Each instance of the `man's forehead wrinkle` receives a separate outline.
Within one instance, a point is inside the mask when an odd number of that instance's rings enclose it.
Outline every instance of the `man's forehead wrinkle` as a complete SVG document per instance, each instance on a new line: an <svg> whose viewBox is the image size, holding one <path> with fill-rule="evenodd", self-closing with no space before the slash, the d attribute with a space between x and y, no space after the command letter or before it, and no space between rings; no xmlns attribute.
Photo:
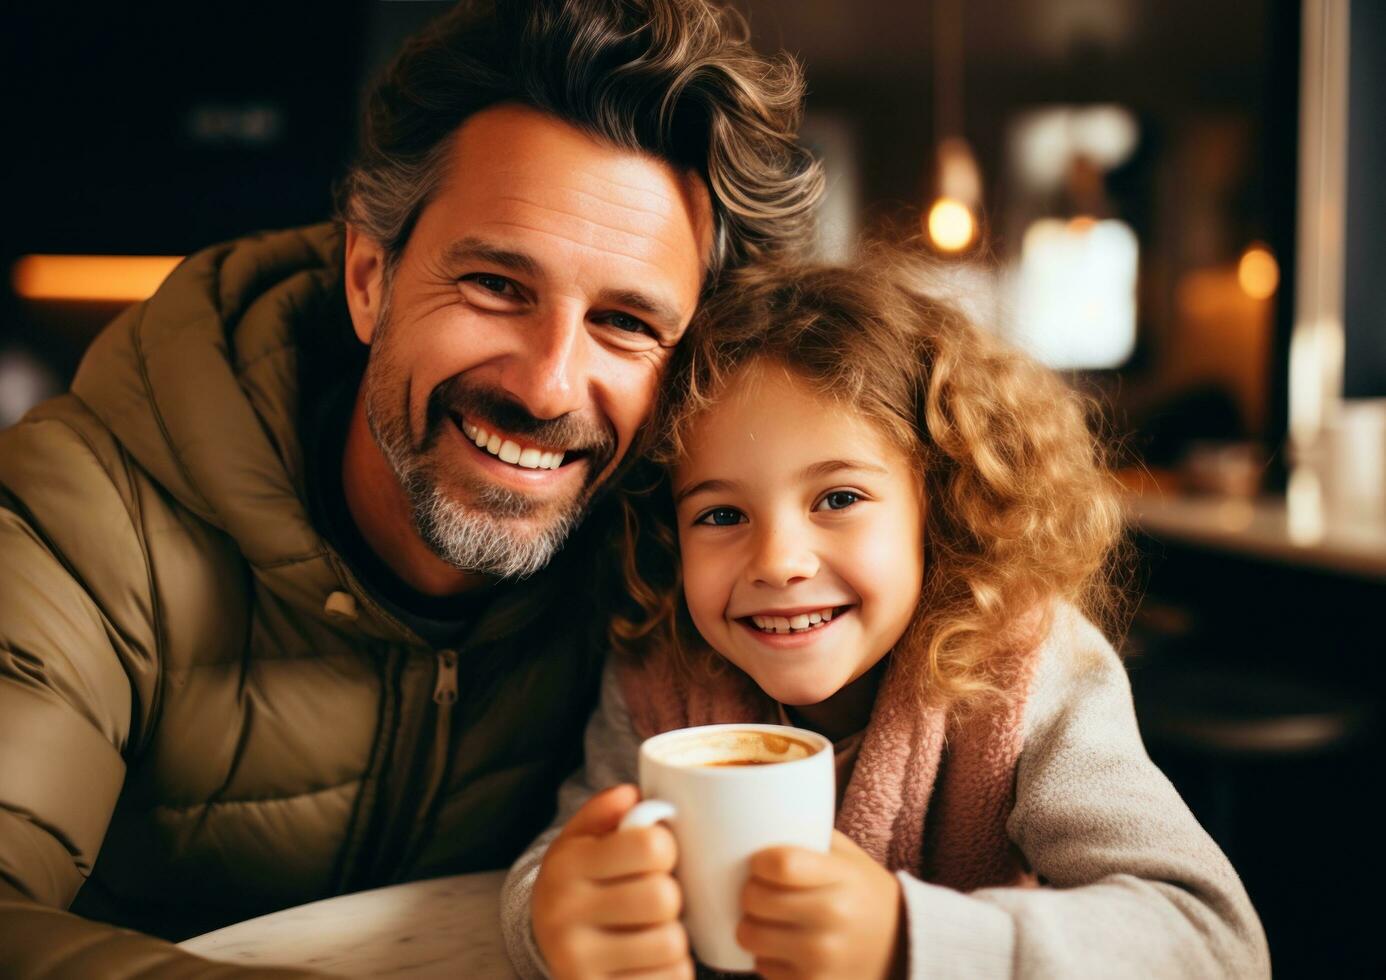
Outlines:
<svg viewBox="0 0 1386 980"><path fill-rule="evenodd" d="M666 213L669 205L683 202L687 195L683 186L684 180L671 172L668 176L670 185L657 189L650 187L647 173L640 175L645 179L626 181L596 173L570 171L565 175L568 181L559 189L585 195L612 204L631 209L638 209L628 203L633 195L648 199L652 207L644 209L654 211L656 206L663 205ZM501 183L524 180L530 176L526 168L492 168L492 172ZM596 185L589 190L585 185Z"/></svg>
<svg viewBox="0 0 1386 980"><path fill-rule="evenodd" d="M680 210L672 200L656 195L658 201L663 207L640 207L622 199L612 198L577 188L564 188L562 192L591 200L605 207L627 212L637 216L644 216L654 220L666 220L679 214ZM504 202L512 202L527 206L543 207L553 210L563 210L531 198L512 194L496 195L495 201Z"/></svg>
<svg viewBox="0 0 1386 980"><path fill-rule="evenodd" d="M657 227L646 230L642 229L632 229L600 220L594 216L585 214L575 214L567 210L533 203L526 203L525 207L559 215L586 228L590 232L596 229L603 229L631 242L643 243L668 252L675 252L679 249L671 243L666 241L660 233L661 229ZM518 226L518 222L506 222Z"/></svg>

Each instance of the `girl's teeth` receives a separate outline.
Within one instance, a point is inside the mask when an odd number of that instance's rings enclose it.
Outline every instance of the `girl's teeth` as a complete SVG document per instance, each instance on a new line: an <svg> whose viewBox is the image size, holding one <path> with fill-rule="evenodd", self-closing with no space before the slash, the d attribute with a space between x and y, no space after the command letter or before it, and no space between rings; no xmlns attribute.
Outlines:
<svg viewBox="0 0 1386 980"><path fill-rule="evenodd" d="M754 626L764 632L783 634L791 632L800 632L816 628L830 621L834 617L832 608L805 614L799 614L792 617L783 617L754 615L750 617Z"/></svg>

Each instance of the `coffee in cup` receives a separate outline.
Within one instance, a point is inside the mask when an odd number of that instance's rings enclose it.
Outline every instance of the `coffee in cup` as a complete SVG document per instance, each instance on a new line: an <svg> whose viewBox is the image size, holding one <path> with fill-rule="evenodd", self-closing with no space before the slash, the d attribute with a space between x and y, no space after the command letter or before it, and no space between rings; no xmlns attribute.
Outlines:
<svg viewBox="0 0 1386 980"><path fill-rule="evenodd" d="M661 762L677 766L733 766L773 764L805 759L819 749L817 745L800 737L777 731L731 726L704 726L704 728L684 729L684 737L664 741L655 749Z"/></svg>

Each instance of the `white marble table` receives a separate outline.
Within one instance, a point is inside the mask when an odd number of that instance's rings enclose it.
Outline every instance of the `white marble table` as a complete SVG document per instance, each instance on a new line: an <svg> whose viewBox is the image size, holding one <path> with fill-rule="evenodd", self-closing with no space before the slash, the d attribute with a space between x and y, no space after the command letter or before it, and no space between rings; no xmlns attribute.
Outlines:
<svg viewBox="0 0 1386 980"><path fill-rule="evenodd" d="M448 977L507 980L516 976L507 959L500 932L497 900L505 872L491 872L421 881L331 898L238 923L182 942L180 947L208 959L243 965L296 967L341 976L409 977L419 980Z"/></svg>

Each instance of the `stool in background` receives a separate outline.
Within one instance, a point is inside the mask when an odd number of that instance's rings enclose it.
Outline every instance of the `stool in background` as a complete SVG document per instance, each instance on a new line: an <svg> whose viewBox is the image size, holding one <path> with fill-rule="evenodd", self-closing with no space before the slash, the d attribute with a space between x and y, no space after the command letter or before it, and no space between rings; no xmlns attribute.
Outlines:
<svg viewBox="0 0 1386 980"><path fill-rule="evenodd" d="M1156 658L1146 666L1136 661L1131 676L1141 730L1152 759L1161 766L1240 873L1267 929L1276 977L1367 973L1369 960L1382 958L1364 898L1378 887L1369 884L1382 873L1374 794L1382 759L1376 705L1366 697L1313 683L1261 675L1251 666L1238 670ZM1350 879L1360 874L1364 891L1354 893Z"/></svg>
<svg viewBox="0 0 1386 980"><path fill-rule="evenodd" d="M1152 754L1183 756L1202 762L1209 785L1205 788L1210 806L1208 829L1225 849L1235 849L1233 784L1228 771L1239 763L1302 761L1350 750L1368 737L1374 726L1374 708L1369 702L1347 693L1280 678L1260 676L1247 670L1193 666L1152 665L1149 669L1133 671L1132 680L1143 738Z"/></svg>

